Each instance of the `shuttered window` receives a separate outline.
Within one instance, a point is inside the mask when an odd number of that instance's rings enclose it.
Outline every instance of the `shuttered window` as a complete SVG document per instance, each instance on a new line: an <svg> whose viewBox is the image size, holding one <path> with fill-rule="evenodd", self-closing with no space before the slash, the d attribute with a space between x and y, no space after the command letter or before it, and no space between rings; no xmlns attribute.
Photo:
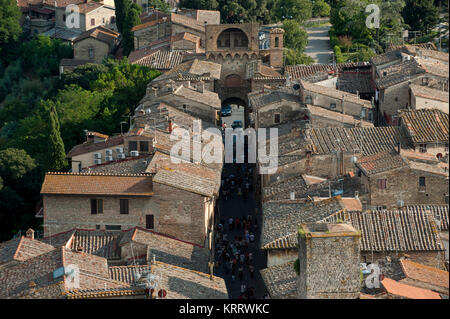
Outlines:
<svg viewBox="0 0 450 319"><path fill-rule="evenodd" d="M386 179L378 179L378 188L381 189L386 189L386 185L387 181Z"/></svg>
<svg viewBox="0 0 450 319"><path fill-rule="evenodd" d="M149 229L154 229L154 215L146 215L146 228Z"/></svg>
<svg viewBox="0 0 450 319"><path fill-rule="evenodd" d="M129 200L127 199L120 199L120 214L129 214Z"/></svg>
<svg viewBox="0 0 450 319"><path fill-rule="evenodd" d="M103 200L101 199L91 199L91 214L102 214L103 212Z"/></svg>

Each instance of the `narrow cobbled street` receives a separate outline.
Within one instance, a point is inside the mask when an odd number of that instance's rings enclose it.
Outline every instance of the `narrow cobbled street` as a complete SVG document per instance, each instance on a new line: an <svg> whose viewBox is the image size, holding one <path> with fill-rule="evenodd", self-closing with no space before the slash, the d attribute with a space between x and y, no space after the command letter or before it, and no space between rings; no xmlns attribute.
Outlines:
<svg viewBox="0 0 450 319"><path fill-rule="evenodd" d="M216 225L215 258L216 263L215 274L225 279L230 299L263 299L267 293L259 271L267 266L265 254L259 247L262 220L260 211L255 209L257 206L254 199L254 193L255 189L253 183L254 165L244 164L225 164L222 176L222 184L219 202L219 214Z"/></svg>

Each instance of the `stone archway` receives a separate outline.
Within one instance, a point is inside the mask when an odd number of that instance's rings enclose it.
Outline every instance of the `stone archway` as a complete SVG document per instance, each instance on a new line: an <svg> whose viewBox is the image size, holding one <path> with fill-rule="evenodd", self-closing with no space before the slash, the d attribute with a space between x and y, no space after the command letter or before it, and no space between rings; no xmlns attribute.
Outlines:
<svg viewBox="0 0 450 319"><path fill-rule="evenodd" d="M235 74L231 74L227 76L226 76L224 80L224 87L241 87L243 83L242 77L239 75Z"/></svg>

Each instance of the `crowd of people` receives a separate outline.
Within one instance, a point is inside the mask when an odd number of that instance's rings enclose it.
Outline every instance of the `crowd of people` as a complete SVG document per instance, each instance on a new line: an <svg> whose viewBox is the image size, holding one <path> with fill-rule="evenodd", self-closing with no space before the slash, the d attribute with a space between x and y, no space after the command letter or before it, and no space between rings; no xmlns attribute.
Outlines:
<svg viewBox="0 0 450 319"><path fill-rule="evenodd" d="M222 268L225 274L230 275L233 282L239 281L240 285L240 299L250 299L255 298L255 293L254 289L251 285L254 278L255 268L254 261L254 257L249 247L256 244L256 236L258 228L258 220L252 211L250 212L245 212L239 216L225 218L221 218L220 223L216 226L215 244L217 260L217 266ZM226 201L235 196L241 196L246 199L251 191L253 191L252 178L252 168L244 164L238 164L236 175L230 174L222 180L222 198ZM249 278L247 281L243 278Z"/></svg>

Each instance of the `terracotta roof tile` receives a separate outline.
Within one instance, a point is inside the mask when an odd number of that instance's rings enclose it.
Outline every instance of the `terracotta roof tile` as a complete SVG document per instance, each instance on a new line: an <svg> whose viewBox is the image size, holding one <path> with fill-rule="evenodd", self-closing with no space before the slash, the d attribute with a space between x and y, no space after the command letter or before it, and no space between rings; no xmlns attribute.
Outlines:
<svg viewBox="0 0 450 319"><path fill-rule="evenodd" d="M449 115L437 109L421 109L417 110L400 110L399 114L402 120L402 124L407 130L414 144L421 143L426 143L439 142L443 143L448 142L449 136Z"/></svg>
<svg viewBox="0 0 450 319"><path fill-rule="evenodd" d="M357 63L351 62L347 63L343 63L334 65L332 64L321 64L301 65L285 66L285 72L289 73L290 78L293 80L301 79L314 74L322 72L332 72L337 74L339 70L341 70L344 68L349 67L366 66L370 64L367 62L359 62Z"/></svg>
<svg viewBox="0 0 450 319"><path fill-rule="evenodd" d="M339 212L323 219L322 222L333 223L339 221L349 222L354 228L362 233L360 251L395 251L399 252L414 251L441 251L444 249L443 244L439 237L434 217L430 214L408 211L384 211L351 211Z"/></svg>
<svg viewBox="0 0 450 319"><path fill-rule="evenodd" d="M130 54L129 59L131 64L136 64L145 66L159 70L170 70L174 68L179 65L182 61L183 57L183 52L179 51L170 51L164 48L152 49L144 48L136 51L134 51Z"/></svg>
<svg viewBox="0 0 450 319"><path fill-rule="evenodd" d="M416 287L404 284L396 281L389 278L384 278L381 282L386 292L392 295L398 296L410 299L442 299L439 294L430 290Z"/></svg>
<svg viewBox="0 0 450 319"><path fill-rule="evenodd" d="M53 250L55 247L40 241L36 239L33 240L27 237L22 236L2 243L0 243L0 264L6 263L12 261L25 261L29 259L40 255Z"/></svg>
<svg viewBox="0 0 450 319"><path fill-rule="evenodd" d="M357 160L356 166L367 176L372 175L391 170L397 169L408 166L408 161L399 154L394 150L390 150L362 157Z"/></svg>
<svg viewBox="0 0 450 319"><path fill-rule="evenodd" d="M430 213L437 219L440 221L438 228L441 231L448 231L449 227L449 205L448 204L444 205L408 205L402 209L414 213L423 214Z"/></svg>
<svg viewBox="0 0 450 319"><path fill-rule="evenodd" d="M290 262L280 265L272 266L265 269L260 270L261 275L265 285L269 293L271 298L276 299L297 299L298 284L297 283L297 275L294 269L294 262Z"/></svg>
<svg viewBox="0 0 450 319"><path fill-rule="evenodd" d="M150 176L142 175L122 175L90 174L78 173L80 174L58 173L47 173L41 190L41 194L64 194L95 195L117 195L140 196L153 196L152 185L152 180Z"/></svg>
<svg viewBox="0 0 450 319"><path fill-rule="evenodd" d="M86 142L75 146L67 153L66 157L69 158L79 155L87 153L93 152L104 149L111 148L111 147L123 144L123 136L121 135L116 135L118 136L113 136L104 141L91 143Z"/></svg>
<svg viewBox="0 0 450 319"><path fill-rule="evenodd" d="M425 265L424 265L405 259L400 260L401 265L406 277L414 280L449 289L449 272L439 269Z"/></svg>

